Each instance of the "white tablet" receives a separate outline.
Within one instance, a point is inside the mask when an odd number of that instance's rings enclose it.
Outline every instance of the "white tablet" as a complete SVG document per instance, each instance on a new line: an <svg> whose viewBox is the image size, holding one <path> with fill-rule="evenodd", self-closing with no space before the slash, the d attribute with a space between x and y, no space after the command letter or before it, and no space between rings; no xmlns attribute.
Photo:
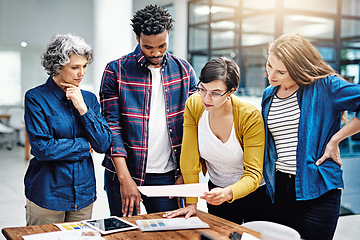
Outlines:
<svg viewBox="0 0 360 240"><path fill-rule="evenodd" d="M133 230L139 227L134 224L133 224L115 216L110 216L112 217L98 219L94 219L82 221L82 223L83 223L94 229L98 231L102 234L108 234L117 232L122 231Z"/></svg>

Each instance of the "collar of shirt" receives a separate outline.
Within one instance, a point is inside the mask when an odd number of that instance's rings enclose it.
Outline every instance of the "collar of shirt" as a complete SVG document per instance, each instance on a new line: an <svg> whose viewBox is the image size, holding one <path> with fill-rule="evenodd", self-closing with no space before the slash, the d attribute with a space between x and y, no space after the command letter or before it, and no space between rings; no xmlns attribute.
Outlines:
<svg viewBox="0 0 360 240"><path fill-rule="evenodd" d="M59 101L66 100L67 100L66 97L65 91L58 86L55 82L52 76L50 76L47 80L46 85L49 89L56 97Z"/></svg>
<svg viewBox="0 0 360 240"><path fill-rule="evenodd" d="M141 66L143 66L147 68L150 64L150 63L145 56L141 50L139 44L138 44L134 52L136 54L136 58L138 62ZM166 52L164 56L163 62L162 62L161 66L165 66L167 65L167 61L168 53Z"/></svg>

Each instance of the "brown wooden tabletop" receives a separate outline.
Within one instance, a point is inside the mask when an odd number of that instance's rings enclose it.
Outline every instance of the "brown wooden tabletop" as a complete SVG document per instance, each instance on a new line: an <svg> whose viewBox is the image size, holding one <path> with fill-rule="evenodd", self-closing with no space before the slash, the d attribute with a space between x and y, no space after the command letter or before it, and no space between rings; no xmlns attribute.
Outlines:
<svg viewBox="0 0 360 240"><path fill-rule="evenodd" d="M149 232L141 232L139 229L135 230L116 233L102 236L107 240L130 239L139 239L137 240L149 239L153 240L157 239L161 240L166 239L200 239L200 234L203 233L215 239L222 240L229 239L229 234L235 232L235 231L239 233L247 232L259 238L260 238L260 233L241 226L237 224L215 216L202 211L198 210L197 215L200 219L210 225L210 229L201 229L181 230L171 231ZM60 231L54 224L48 224L44 225L21 227L11 227L3 228L2 232L6 239L11 240L22 240L22 236L27 235L47 232ZM133 223L137 220L162 218L162 213L157 213L153 214L149 214L134 216L130 218L126 217L122 218Z"/></svg>
<svg viewBox="0 0 360 240"><path fill-rule="evenodd" d="M11 117L11 115L9 114L0 114L0 119L10 119Z"/></svg>

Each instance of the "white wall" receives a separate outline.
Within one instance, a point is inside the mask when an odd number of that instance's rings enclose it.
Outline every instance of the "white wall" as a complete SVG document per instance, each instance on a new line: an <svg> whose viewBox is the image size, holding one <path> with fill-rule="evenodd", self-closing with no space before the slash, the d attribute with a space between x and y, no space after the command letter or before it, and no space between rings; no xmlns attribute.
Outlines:
<svg viewBox="0 0 360 240"><path fill-rule="evenodd" d="M30 88L45 82L47 76L40 63L41 59L40 57L47 43L52 36L57 33L69 33L83 37L91 46L94 42L92 28L93 30L92 18L93 0L63 0L59 1L47 0L0 0L0 51L8 50L9 51L16 51L21 53L21 83L22 81L21 97ZM20 46L21 41L26 41L28 45L25 49ZM92 72L86 75L86 80L92 78ZM0 71L5 71L4 66L0 66ZM23 104L23 99L21 99L19 104ZM7 86L1 86L3 89Z"/></svg>
<svg viewBox="0 0 360 240"><path fill-rule="evenodd" d="M187 0L60 0L0 0L0 51L9 50L21 53L21 80L22 84L21 97L29 89L45 82L47 75L40 63L40 57L50 38L57 33L69 33L83 37L93 48L95 53L95 61L88 69L82 87L93 91L97 96L103 70L108 62L132 51L136 45L135 37L130 25L130 21L134 11L138 10L149 4L167 5L172 3L175 8L174 12L175 26L174 31L172 31L174 48L173 52L180 57L186 58L187 20ZM28 44L26 48L20 46L21 41L26 41ZM4 66L0 66L0 71L5 71ZM18 104L23 104L22 98Z"/></svg>
<svg viewBox="0 0 360 240"><path fill-rule="evenodd" d="M94 46L95 56L95 60L93 64L94 78L93 82L94 86L93 92L98 96L102 74L107 63L131 52L133 48L132 43L132 39L134 38L130 24L132 15L133 1L131 0L94 0L94 36L95 42Z"/></svg>

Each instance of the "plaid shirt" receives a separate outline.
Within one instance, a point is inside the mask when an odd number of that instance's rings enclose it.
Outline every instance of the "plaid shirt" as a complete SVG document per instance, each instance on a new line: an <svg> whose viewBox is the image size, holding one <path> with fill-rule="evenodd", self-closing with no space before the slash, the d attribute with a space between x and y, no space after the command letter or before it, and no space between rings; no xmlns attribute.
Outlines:
<svg viewBox="0 0 360 240"><path fill-rule="evenodd" d="M129 171L133 179L140 185L144 184L148 149L150 102L152 87L151 71L148 69L149 63L141 51L139 45L133 52L107 64L104 72L100 89L100 101L102 109L102 113L112 131L112 143L106 154L102 165L109 171L115 172L115 167L110 157L125 157ZM195 90L196 82L195 72L189 63L167 52L161 69L162 81L164 90L167 122L168 126L173 158L176 162L179 170L179 161L183 129L183 116L186 99Z"/></svg>

